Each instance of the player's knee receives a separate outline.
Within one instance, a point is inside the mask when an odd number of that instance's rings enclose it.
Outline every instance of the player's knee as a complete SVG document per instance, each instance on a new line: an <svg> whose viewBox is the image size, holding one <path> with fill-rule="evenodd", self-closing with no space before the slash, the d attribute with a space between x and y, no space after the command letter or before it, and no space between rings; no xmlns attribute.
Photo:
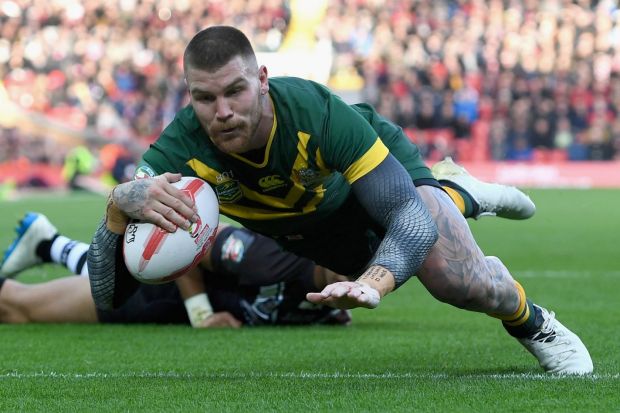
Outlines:
<svg viewBox="0 0 620 413"><path fill-rule="evenodd" d="M488 265L492 267L503 266L505 265L503 263L498 257L494 256L485 256L485 259Z"/></svg>
<svg viewBox="0 0 620 413"><path fill-rule="evenodd" d="M0 296L0 322L13 324L18 323L26 323L31 321L28 306L24 304L28 300L25 300L27 292L30 287L12 280L8 280L4 284Z"/></svg>

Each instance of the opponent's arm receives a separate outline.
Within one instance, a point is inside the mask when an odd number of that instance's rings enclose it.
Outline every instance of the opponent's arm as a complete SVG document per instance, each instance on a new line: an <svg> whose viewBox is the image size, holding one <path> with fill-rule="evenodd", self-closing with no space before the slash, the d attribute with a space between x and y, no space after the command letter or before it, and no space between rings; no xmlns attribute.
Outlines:
<svg viewBox="0 0 620 413"><path fill-rule="evenodd" d="M237 328L241 327L241 322L235 318L232 314L226 311L214 312L207 294L202 273L200 268L197 267L190 270L175 281L180 294L185 306L191 326L195 328L228 327Z"/></svg>

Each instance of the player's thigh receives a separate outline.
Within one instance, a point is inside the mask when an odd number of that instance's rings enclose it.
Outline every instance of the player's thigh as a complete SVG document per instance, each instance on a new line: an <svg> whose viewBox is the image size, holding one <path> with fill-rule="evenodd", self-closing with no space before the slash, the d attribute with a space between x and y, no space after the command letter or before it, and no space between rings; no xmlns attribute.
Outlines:
<svg viewBox="0 0 620 413"><path fill-rule="evenodd" d="M484 254L478 246L465 219L448 195L440 189L432 186L421 186L416 188L423 199L435 221L439 236L418 274L420 281L439 299L451 299L465 295L478 285L477 281L488 272Z"/></svg>

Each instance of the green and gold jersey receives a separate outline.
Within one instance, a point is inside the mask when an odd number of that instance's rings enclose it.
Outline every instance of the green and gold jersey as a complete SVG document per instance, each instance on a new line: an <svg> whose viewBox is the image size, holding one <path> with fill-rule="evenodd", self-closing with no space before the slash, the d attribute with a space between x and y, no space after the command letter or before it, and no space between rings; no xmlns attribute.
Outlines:
<svg viewBox="0 0 620 413"><path fill-rule="evenodd" d="M288 235L306 231L338 209L350 194L351 184L381 163L391 151L415 177L432 177L417 153L417 148L404 137L401 130L378 115L369 105L349 106L323 86L311 81L288 77L276 77L269 80L270 89L269 93L274 111L274 124L262 159L258 162L236 154L225 154L215 147L199 123L191 106L181 110L155 143L145 153L136 173L153 175L168 172L178 172L186 176L198 176L211 184L219 199L221 213L257 232L272 235Z"/></svg>

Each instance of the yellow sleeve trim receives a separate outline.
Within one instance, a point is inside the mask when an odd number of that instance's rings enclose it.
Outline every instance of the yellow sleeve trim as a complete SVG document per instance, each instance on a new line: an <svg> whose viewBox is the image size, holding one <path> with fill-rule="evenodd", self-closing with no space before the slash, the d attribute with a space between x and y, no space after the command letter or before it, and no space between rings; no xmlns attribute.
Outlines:
<svg viewBox="0 0 620 413"><path fill-rule="evenodd" d="M445 186L443 186L443 188L447 193L453 201L461 213L462 214L466 213L465 212L465 202L462 196L457 191L452 188Z"/></svg>
<svg viewBox="0 0 620 413"><path fill-rule="evenodd" d="M373 145L365 154L351 165L347 169L344 173L345 177L350 184L354 183L357 180L365 175L379 165L388 156L389 151L379 137Z"/></svg>

